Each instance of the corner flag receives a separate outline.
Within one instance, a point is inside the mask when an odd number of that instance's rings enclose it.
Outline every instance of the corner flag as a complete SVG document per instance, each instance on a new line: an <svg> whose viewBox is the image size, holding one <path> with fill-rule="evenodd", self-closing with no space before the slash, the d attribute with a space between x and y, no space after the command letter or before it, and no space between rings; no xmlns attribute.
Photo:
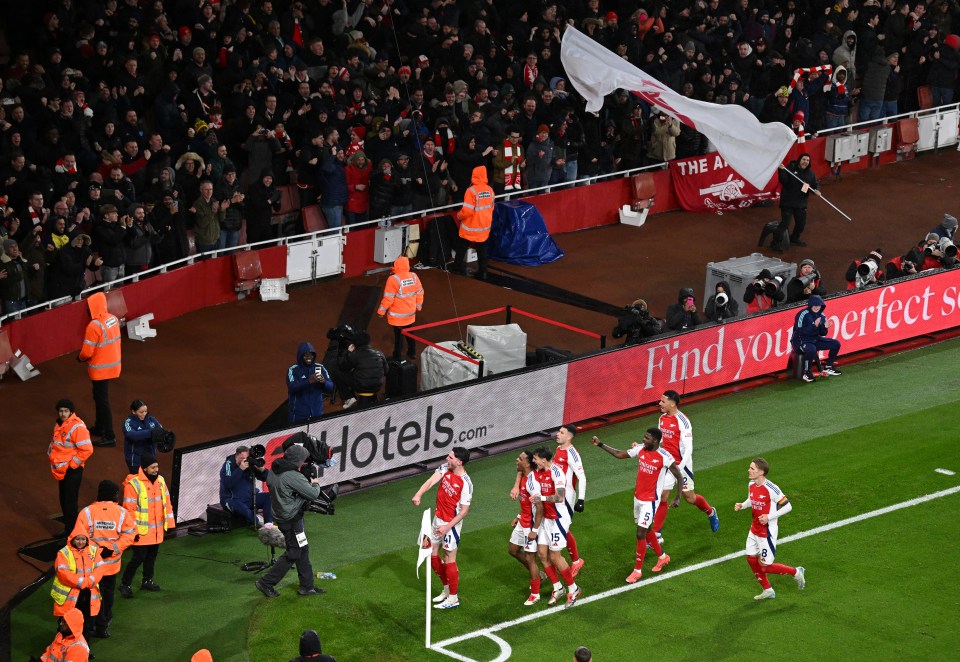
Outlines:
<svg viewBox="0 0 960 662"><path fill-rule="evenodd" d="M431 556L432 550L432 545L430 536L431 532L431 527L432 521L429 507L423 513L420 531L418 537L417 544L419 548L418 558L416 570L419 579L419 567Z"/></svg>

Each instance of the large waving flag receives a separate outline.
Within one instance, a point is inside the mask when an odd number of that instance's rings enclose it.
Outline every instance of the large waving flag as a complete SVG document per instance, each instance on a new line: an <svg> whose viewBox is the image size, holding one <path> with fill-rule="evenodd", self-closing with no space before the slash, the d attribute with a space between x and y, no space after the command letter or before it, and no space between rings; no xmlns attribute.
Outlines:
<svg viewBox="0 0 960 662"><path fill-rule="evenodd" d="M732 168L757 189L764 189L789 151L797 137L790 128L780 123L762 123L745 108L735 105L721 105L690 99L679 94L572 27L567 27L562 38L561 59L565 70L576 90L587 100L587 111L596 112L602 108L604 97L620 88L632 91L650 104L658 106L668 114L705 135Z"/></svg>
<svg viewBox="0 0 960 662"><path fill-rule="evenodd" d="M419 569L426 559L430 558L432 551L432 545L430 536L431 531L432 520L429 507L423 513L422 521L417 543L419 548L418 560L416 570L419 579Z"/></svg>

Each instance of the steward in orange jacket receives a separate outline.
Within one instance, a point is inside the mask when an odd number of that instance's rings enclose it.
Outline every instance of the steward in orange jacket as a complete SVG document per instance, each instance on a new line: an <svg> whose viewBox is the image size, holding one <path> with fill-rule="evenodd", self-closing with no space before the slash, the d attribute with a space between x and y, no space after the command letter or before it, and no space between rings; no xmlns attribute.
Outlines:
<svg viewBox="0 0 960 662"><path fill-rule="evenodd" d="M472 247L476 250L478 259L477 278L486 279L488 261L486 243L492 227L495 199L493 190L488 184L486 166L477 166L472 173L472 184L465 192L463 206L456 216L459 223L459 238L452 270L456 273L465 274L465 258L467 250Z"/></svg>
<svg viewBox="0 0 960 662"><path fill-rule="evenodd" d="M57 538L65 539L70 529L75 523L79 509L78 500L85 462L94 453L89 433L84 422L76 415L74 403L68 399L60 399L56 405L58 422L55 426L51 443L48 447L48 456L52 474L59 482L59 497L61 509L64 519L64 529L56 534Z"/></svg>
<svg viewBox="0 0 960 662"><path fill-rule="evenodd" d="M176 524L172 509L170 495L164 480L159 474L159 465L155 457L145 453L141 458L141 467L137 475L129 475L124 483L123 506L133 515L136 532L133 545L133 557L125 569L121 580L120 593L127 598L133 598L132 589L130 585L138 568L143 565L143 577L140 589L159 592L160 588L153 580L156 558L166 530L175 528Z"/></svg>
<svg viewBox="0 0 960 662"><path fill-rule="evenodd" d="M70 608L60 619L56 636L41 658L41 662L88 662L90 651L82 632L84 624L83 614L77 608Z"/></svg>
<svg viewBox="0 0 960 662"><path fill-rule="evenodd" d="M122 553L133 543L136 533L133 514L118 504L119 486L112 481L104 480L99 484L97 501L83 509L77 519L76 530L82 530L100 549L101 560L99 565L102 575L99 585L102 602L100 611L97 615L93 633L95 637L108 638L113 606L115 597L116 577L120 570Z"/></svg>
<svg viewBox="0 0 960 662"><path fill-rule="evenodd" d="M83 531L76 527L70 534L68 543L58 551L55 563L55 573L50 594L54 602L53 612L54 616L63 616L73 608L79 609L83 616L83 627L85 639L92 633L94 618L99 612L101 604L101 597L98 586L102 573L99 550L96 544L91 543Z"/></svg>
<svg viewBox="0 0 960 662"><path fill-rule="evenodd" d="M388 277L381 302L377 314L381 317L386 316L387 322L393 327L395 345L392 359L400 360L403 339L401 328L415 323L416 315L422 308L424 297L424 291L419 277L410 271L409 260L401 256L394 261L392 275ZM414 359L416 355L416 343L412 338L407 337L408 358Z"/></svg>
<svg viewBox="0 0 960 662"><path fill-rule="evenodd" d="M77 360L87 363L87 373L93 384L93 394L96 410L96 420L91 432L95 437L102 437L104 441L97 441L96 446L115 446L116 442L109 400L109 380L119 377L121 372L121 354L120 321L108 311L106 296L100 291L89 297L87 301L91 319L86 328L82 347Z"/></svg>

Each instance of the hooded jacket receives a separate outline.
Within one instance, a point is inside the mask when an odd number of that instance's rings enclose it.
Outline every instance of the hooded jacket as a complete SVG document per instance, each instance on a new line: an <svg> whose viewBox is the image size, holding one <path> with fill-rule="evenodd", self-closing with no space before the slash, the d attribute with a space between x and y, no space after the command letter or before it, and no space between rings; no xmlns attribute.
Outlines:
<svg viewBox="0 0 960 662"><path fill-rule="evenodd" d="M730 285L725 281L720 281L717 285L726 293L728 300L724 306L718 307L716 303L717 293L710 296L705 306L705 315L709 320L714 321L733 318L739 315L739 303L733 298Z"/></svg>
<svg viewBox="0 0 960 662"><path fill-rule="evenodd" d="M150 479L143 468L139 468L137 474L129 474L123 484L123 507L128 510L133 517L136 530L135 546L155 545L163 542L166 530L174 529L176 524L172 509L171 497L163 477L158 474L154 481Z"/></svg>
<svg viewBox="0 0 960 662"><path fill-rule="evenodd" d="M68 636L58 632L54 640L47 648L41 658L41 662L86 662L89 658L89 647L83 635L83 616L79 609L74 607L67 610L63 617L70 631Z"/></svg>
<svg viewBox="0 0 960 662"><path fill-rule="evenodd" d="M322 653L321 642L319 636L315 630L305 630L300 639L299 656L290 660L290 662L336 662L335 658Z"/></svg>
<svg viewBox="0 0 960 662"><path fill-rule="evenodd" d="M108 311L106 296L103 292L96 292L87 299L91 320L86 327L83 344L78 357L80 361L87 363L88 377L94 381L111 379L119 377L121 372L121 341L119 320Z"/></svg>
<svg viewBox="0 0 960 662"><path fill-rule="evenodd" d="M826 318L824 314L825 304L821 296L815 294L810 296L806 307L797 313L793 327L793 334L791 338L791 344L795 351L802 351L805 344L816 342L819 338L827 335L828 331L826 324ZM815 306L821 306L819 313L812 310Z"/></svg>
<svg viewBox="0 0 960 662"><path fill-rule="evenodd" d="M370 194L371 164L362 151L358 151L349 157L345 170L345 174L348 190L348 196L345 209L353 213L364 214L370 209ZM363 159L363 167L359 166L361 158Z"/></svg>
<svg viewBox="0 0 960 662"><path fill-rule="evenodd" d="M55 574L50 593L54 601L53 614L57 616L65 616L70 610L75 609L81 590L90 590L90 601L89 612L92 617L99 613L101 599L98 584L103 575L103 570L99 547L90 540L83 549L77 549L74 542L77 537L87 535L81 526L76 526L70 534L66 545L58 551L55 566Z"/></svg>
<svg viewBox="0 0 960 662"><path fill-rule="evenodd" d="M275 522L279 525L295 521L301 517L305 504L318 498L321 490L319 485L311 483L298 469L307 459L310 453L301 445L292 445L285 452L283 456L272 463L266 480L270 490L272 511Z"/></svg>
<svg viewBox="0 0 960 662"><path fill-rule="evenodd" d="M844 67L848 72L848 79L851 83L856 80L857 36L855 30L848 30L844 33L840 45L832 52L832 61L835 67ZM851 48L846 44L849 37L854 37L854 46Z"/></svg>
<svg viewBox="0 0 960 662"><path fill-rule="evenodd" d="M685 306L686 298L694 298L694 292L692 288L681 288L678 295L678 301L668 307L666 315L666 329L673 331L688 330L697 326L701 321L697 311L689 312L685 310Z"/></svg>
<svg viewBox="0 0 960 662"><path fill-rule="evenodd" d="M48 448L48 456L53 476L58 480L63 480L68 469L83 467L86 461L93 453L93 448L88 430L83 421L77 416L75 412L71 412L70 416L63 422L58 421L55 426L52 440Z"/></svg>
<svg viewBox="0 0 960 662"><path fill-rule="evenodd" d="M301 342L297 350L297 361L288 368L286 378L288 393L288 422L293 423L304 422L312 418L322 416L324 412L323 402L324 392L333 392L334 384L326 368L316 360L317 353L310 342ZM313 364L307 364L303 358L306 353L313 353L315 358ZM310 378L315 374L318 368L320 372L319 379L311 383Z"/></svg>
<svg viewBox="0 0 960 662"><path fill-rule="evenodd" d="M826 103L825 112L832 115L841 116L845 116L849 113L852 104L851 89L848 84L851 79L849 72L842 66L838 66L832 76L832 85L825 95L826 99ZM847 72L846 82L842 84L838 82L838 77L841 72Z"/></svg>
<svg viewBox="0 0 960 662"><path fill-rule="evenodd" d="M382 317L386 314L387 322L392 326L409 326L415 323L416 315L422 308L424 297L423 287L417 274L411 272L408 258L400 256L394 261L392 274L387 281L377 314Z"/></svg>
<svg viewBox="0 0 960 662"><path fill-rule="evenodd" d="M463 205L456 218L460 222L459 237L471 242L483 242L487 240L491 229L495 202L494 190L488 184L486 166L478 166L473 169L471 177L471 185L465 192Z"/></svg>

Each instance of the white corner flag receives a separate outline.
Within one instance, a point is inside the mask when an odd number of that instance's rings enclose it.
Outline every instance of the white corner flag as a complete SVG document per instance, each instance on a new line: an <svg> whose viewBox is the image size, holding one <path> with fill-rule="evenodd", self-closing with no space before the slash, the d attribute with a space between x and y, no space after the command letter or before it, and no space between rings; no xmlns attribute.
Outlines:
<svg viewBox="0 0 960 662"><path fill-rule="evenodd" d="M604 96L622 88L635 93L648 103L657 106L686 125L705 135L731 167L757 189L764 189L796 140L796 136L790 128L780 123L761 123L749 110L737 105L720 105L692 99L679 94L572 27L567 27L562 37L561 62L575 89L587 100L586 111L597 112L602 108Z"/></svg>
<svg viewBox="0 0 960 662"><path fill-rule="evenodd" d="M432 550L431 538L430 540L432 520L429 508L424 511L417 543L419 550L416 569L418 579L419 577L419 569L424 562L431 556Z"/></svg>

